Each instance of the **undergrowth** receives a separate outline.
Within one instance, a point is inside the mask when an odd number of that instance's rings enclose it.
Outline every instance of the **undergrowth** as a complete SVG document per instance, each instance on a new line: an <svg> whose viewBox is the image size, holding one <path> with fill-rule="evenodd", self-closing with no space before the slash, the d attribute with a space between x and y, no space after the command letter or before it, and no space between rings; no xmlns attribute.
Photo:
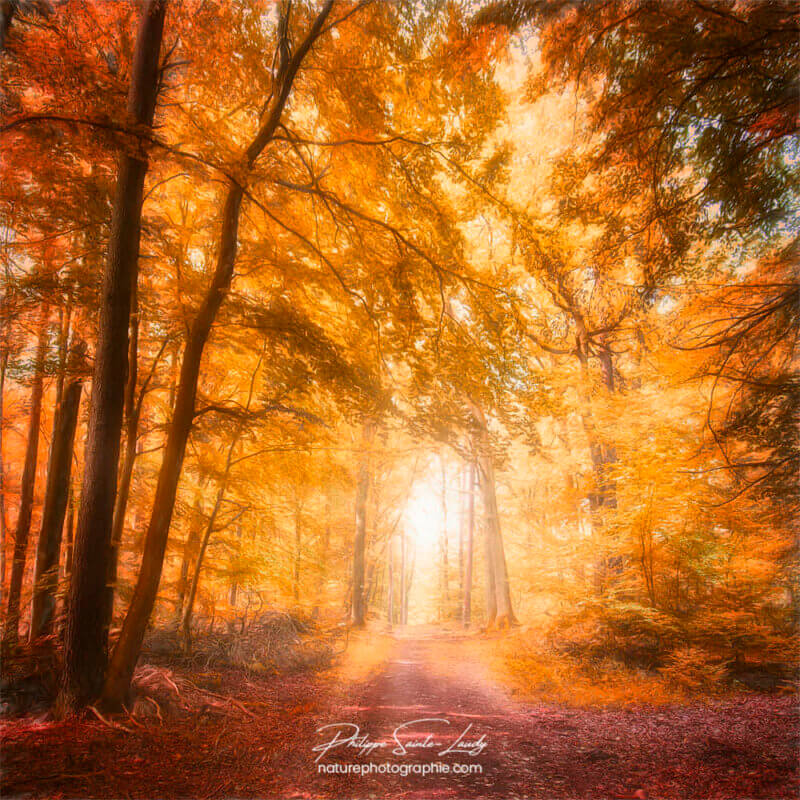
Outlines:
<svg viewBox="0 0 800 800"><path fill-rule="evenodd" d="M544 630L522 629L477 644L492 672L516 694L529 699L547 702L558 702L577 707L601 706L661 705L709 700L746 691L746 687L729 679L726 667L707 652L695 647L676 648L657 669L626 664L614 657L571 653L555 645ZM782 691L792 691L796 687L784 686Z"/></svg>

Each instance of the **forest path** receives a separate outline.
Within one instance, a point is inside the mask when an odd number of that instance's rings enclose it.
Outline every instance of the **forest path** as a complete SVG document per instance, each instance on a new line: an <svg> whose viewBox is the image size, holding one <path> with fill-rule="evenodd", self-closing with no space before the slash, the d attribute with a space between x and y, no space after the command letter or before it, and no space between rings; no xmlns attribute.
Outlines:
<svg viewBox="0 0 800 800"><path fill-rule="evenodd" d="M314 676L307 673L280 678L247 676L240 671L224 674L208 705L189 699L208 679L200 672L170 671L183 706L168 708L161 699L165 718L132 725L121 717L128 731L110 727L93 717L60 721L26 718L2 723L3 762L2 797L271 798L465 800L476 798L511 800L518 798L594 800L632 796L641 789L651 798L785 798L798 796L797 752L800 715L794 698L758 695L687 705L602 709L518 700L491 675L481 656L494 640L410 627L389 637L367 631L356 635L335 669ZM461 735L464 752L446 751ZM324 753L320 747L332 741L338 732L339 742ZM375 770L362 775L353 768Z"/></svg>
<svg viewBox="0 0 800 800"><path fill-rule="evenodd" d="M642 790L649 797L758 797L796 796L798 714L792 698L754 697L687 706L622 709L588 709L519 701L491 675L477 654L474 637L439 633L429 628L400 629L385 662L366 680L340 684L328 700L335 710L316 718L316 727L341 723L338 727L314 732L313 748L332 741L338 735L341 741L325 752L305 753L306 763L318 757L325 770L371 764L391 771L344 775L306 770L297 782L299 797L506 798L577 798L630 797Z"/></svg>

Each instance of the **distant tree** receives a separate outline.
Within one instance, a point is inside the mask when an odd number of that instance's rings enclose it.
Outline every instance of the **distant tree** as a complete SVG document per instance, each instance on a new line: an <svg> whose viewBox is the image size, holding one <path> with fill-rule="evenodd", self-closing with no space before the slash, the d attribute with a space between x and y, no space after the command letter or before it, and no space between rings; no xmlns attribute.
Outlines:
<svg viewBox="0 0 800 800"><path fill-rule="evenodd" d="M34 503L34 494L39 444L41 416L49 332L49 310L46 304L42 310L31 384L27 441L20 490L20 497L15 535L11 574L7 602L6 620L3 635L4 645L8 646L17 643L19 631L21 596Z"/></svg>
<svg viewBox="0 0 800 800"><path fill-rule="evenodd" d="M67 371L69 379L56 406L47 472L47 481L36 558L30 629L30 641L52 633L55 619L56 592L57 588L63 527L69 498L72 463L74 458L74 443L84 376L85 343L73 341Z"/></svg>

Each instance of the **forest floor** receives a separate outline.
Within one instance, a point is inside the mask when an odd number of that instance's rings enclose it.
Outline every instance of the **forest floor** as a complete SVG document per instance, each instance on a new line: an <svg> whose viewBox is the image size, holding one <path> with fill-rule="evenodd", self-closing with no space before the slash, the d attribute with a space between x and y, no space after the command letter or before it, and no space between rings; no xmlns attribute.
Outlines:
<svg viewBox="0 0 800 800"><path fill-rule="evenodd" d="M688 704L591 708L542 701L528 702L500 683L483 656L497 646L494 641L412 628L395 636L368 633L355 636L334 669L279 678L233 670L206 674L146 665L140 669L139 684L154 700L138 700L132 715L101 719L93 715L61 721L31 716L2 722L2 797L269 798L504 798L753 798L786 798L799 796L798 759L800 716L795 696L748 695ZM373 772L342 774L349 766Z"/></svg>

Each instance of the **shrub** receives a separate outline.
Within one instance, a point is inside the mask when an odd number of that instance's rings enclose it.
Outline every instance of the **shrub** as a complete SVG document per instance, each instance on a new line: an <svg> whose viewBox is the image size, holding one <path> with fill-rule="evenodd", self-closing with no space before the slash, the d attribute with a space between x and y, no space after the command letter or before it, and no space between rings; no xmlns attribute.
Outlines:
<svg viewBox="0 0 800 800"><path fill-rule="evenodd" d="M693 691L699 690L712 691L719 687L723 682L726 676L726 666L716 657L699 647L688 645L674 649L666 658L664 665L658 670L666 679L683 688Z"/></svg>

